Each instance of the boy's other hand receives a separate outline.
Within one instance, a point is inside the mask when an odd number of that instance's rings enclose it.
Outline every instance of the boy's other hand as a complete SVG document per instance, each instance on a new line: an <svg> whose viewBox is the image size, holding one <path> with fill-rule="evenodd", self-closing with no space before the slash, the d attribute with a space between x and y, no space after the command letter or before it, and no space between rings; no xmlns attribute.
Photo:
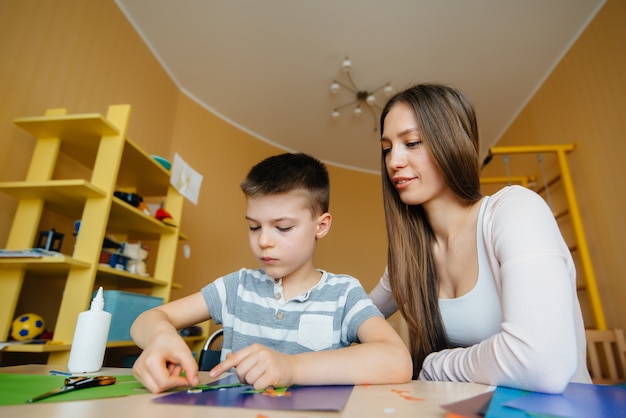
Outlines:
<svg viewBox="0 0 626 418"><path fill-rule="evenodd" d="M213 368L210 373L210 377L216 377L225 372L228 372L231 368L235 368L235 372L239 380L243 383L252 385L255 389L260 390L269 387L286 387L292 385L294 371L293 356L281 353L259 344L253 344L237 352L228 354L225 360Z"/></svg>

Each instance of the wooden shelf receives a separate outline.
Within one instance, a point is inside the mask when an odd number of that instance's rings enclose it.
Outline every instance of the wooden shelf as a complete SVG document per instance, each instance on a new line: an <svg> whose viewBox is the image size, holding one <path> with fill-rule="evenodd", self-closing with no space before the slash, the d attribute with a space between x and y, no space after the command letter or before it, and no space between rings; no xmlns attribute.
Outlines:
<svg viewBox="0 0 626 418"><path fill-rule="evenodd" d="M58 344L54 343L34 343L30 344L16 344L8 346L3 349L4 352L11 352L34 353L39 353L60 352L67 351L71 348L71 344L67 344L61 343Z"/></svg>
<svg viewBox="0 0 626 418"><path fill-rule="evenodd" d="M47 208L78 220L81 216L84 205L87 198L105 197L106 193L102 190L82 179L72 179L70 180L54 180L31 182L0 182L0 191L10 195L18 199L41 199L45 201Z"/></svg>
<svg viewBox="0 0 626 418"><path fill-rule="evenodd" d="M67 273L71 269L76 268L85 269L90 267L91 263L80 261L64 255L59 256L33 257L18 257L12 258L4 257L0 258L0 269L24 269L26 272L47 275L57 275L61 273Z"/></svg>
<svg viewBox="0 0 626 418"><path fill-rule="evenodd" d="M133 206L115 197L114 196L111 208L111 212L109 222L109 230L121 232L128 234L132 234L133 238L146 240L158 238L162 234L176 233L176 228L165 224L153 217L147 215Z"/></svg>
<svg viewBox="0 0 626 418"><path fill-rule="evenodd" d="M115 285L121 287L143 287L164 286L169 283L165 280L161 280L148 276L143 276L116 269L107 265L101 265L98 266L98 275L96 280L102 284L106 284L110 286Z"/></svg>
<svg viewBox="0 0 626 418"><path fill-rule="evenodd" d="M114 125L99 114L75 114L71 115L63 115L16 118L13 122L37 138L62 138L61 152L87 166L93 166L99 147L101 136L119 135L119 131Z"/></svg>

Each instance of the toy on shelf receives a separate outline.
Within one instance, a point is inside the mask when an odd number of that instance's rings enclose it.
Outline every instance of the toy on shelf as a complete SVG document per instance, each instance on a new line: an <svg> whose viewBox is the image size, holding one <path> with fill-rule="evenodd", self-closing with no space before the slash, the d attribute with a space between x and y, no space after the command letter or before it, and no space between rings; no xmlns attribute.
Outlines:
<svg viewBox="0 0 626 418"><path fill-rule="evenodd" d="M162 157L155 155L151 155L152 158L156 161L168 171L171 169L171 165L170 161Z"/></svg>
<svg viewBox="0 0 626 418"><path fill-rule="evenodd" d="M64 236L64 234L56 232L55 229L51 229L47 231L40 231L39 238L37 243L36 248L41 248L50 251L60 252Z"/></svg>
<svg viewBox="0 0 626 418"><path fill-rule="evenodd" d="M123 242L121 250L123 255L129 259L126 266L126 270L131 273L145 276L147 275L146 268L146 262L149 252L148 247L142 246L141 242L133 243Z"/></svg>
<svg viewBox="0 0 626 418"><path fill-rule="evenodd" d="M10 332L10 336L17 341L22 341L36 339L44 333L45 329L45 320L40 316L33 313L27 313L19 316L13 321Z"/></svg>

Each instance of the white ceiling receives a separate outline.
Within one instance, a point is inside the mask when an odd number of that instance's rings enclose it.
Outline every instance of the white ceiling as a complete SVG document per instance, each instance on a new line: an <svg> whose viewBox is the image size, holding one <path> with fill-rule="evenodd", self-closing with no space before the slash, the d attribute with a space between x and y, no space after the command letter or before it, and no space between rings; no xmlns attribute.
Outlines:
<svg viewBox="0 0 626 418"><path fill-rule="evenodd" d="M254 136L289 151L307 152L328 163L378 173L379 169L378 133L373 131L377 121L367 110L358 118L354 117L350 107L344 108L338 121L329 117L333 109L354 99L354 95L345 90L333 95L329 88L333 79L349 84L341 65L347 55L353 63L352 76L358 89L370 91L388 82L397 90L419 82L437 82L454 85L469 94L477 109L483 156L489 146L494 144L602 6L604 0L207 0L116 0L117 4L182 91L212 112ZM376 104L383 106L386 97L379 91Z"/></svg>

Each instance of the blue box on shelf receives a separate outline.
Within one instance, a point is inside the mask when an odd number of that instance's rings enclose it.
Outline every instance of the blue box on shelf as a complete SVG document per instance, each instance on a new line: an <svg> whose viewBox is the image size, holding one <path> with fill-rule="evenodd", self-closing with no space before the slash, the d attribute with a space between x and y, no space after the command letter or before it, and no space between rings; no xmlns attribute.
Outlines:
<svg viewBox="0 0 626 418"><path fill-rule="evenodd" d="M162 298L135 293L116 290L106 290L103 292L104 302L104 310L112 314L110 328L108 337L108 341L131 341L130 330L131 326L134 321L142 312L160 305L164 302Z"/></svg>

